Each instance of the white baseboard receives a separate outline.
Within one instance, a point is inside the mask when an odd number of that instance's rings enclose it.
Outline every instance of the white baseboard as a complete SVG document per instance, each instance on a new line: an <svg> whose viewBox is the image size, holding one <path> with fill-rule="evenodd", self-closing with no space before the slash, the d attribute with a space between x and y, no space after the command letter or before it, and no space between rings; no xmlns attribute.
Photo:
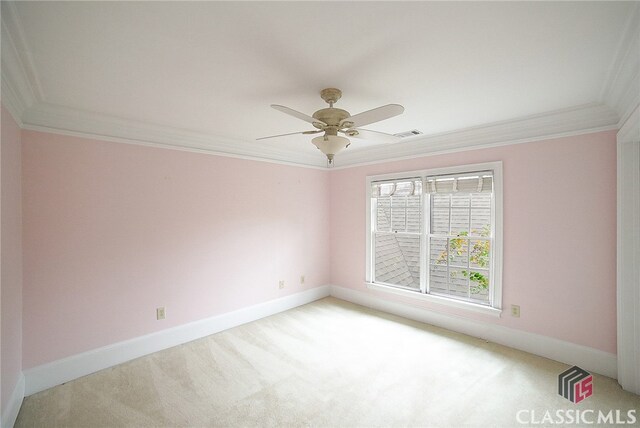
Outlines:
<svg viewBox="0 0 640 428"><path fill-rule="evenodd" d="M198 339L224 330L303 305L328 296L330 288L326 285L216 316L103 347L38 366L24 371L24 376L26 383L25 395L29 395L104 369L168 348Z"/></svg>
<svg viewBox="0 0 640 428"><path fill-rule="evenodd" d="M3 428L12 428L14 425L23 401L25 394L25 378L21 372L17 383L8 401L6 409L2 413L0 426Z"/></svg>
<svg viewBox="0 0 640 428"><path fill-rule="evenodd" d="M476 320L472 320L436 312L402 303L380 298L369 293L333 285L330 292L333 297L371 308L483 339L571 365L576 365L586 370L613 378L617 378L617 362L616 355L592 348L553 338Z"/></svg>
<svg viewBox="0 0 640 428"><path fill-rule="evenodd" d="M473 336L572 365L577 365L587 370L613 378L617 377L617 363L615 355L599 350L549 337L501 326L439 313L380 298L368 293L342 287L326 285L245 308L100 348L25 370L17 385L6 412L2 416L2 427L12 427L19 410L23 397L142 356L204 337L242 324L260 319L331 295L337 298L375 309Z"/></svg>

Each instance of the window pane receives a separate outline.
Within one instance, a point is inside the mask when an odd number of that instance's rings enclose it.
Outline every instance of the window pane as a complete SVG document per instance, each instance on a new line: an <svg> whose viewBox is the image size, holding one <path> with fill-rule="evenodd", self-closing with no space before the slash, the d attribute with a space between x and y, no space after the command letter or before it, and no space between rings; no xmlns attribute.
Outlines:
<svg viewBox="0 0 640 428"><path fill-rule="evenodd" d="M471 203L472 208L485 208L489 209L491 206L491 199L492 193L475 193L471 195L472 199L472 205Z"/></svg>
<svg viewBox="0 0 640 428"><path fill-rule="evenodd" d="M451 234L457 236L467 236L469 229L469 208L451 208Z"/></svg>
<svg viewBox="0 0 640 428"><path fill-rule="evenodd" d="M419 289L420 251L420 236L392 234L375 234L375 281Z"/></svg>
<svg viewBox="0 0 640 428"><path fill-rule="evenodd" d="M471 298L482 303L489 304L489 270L479 270L470 270L470 284Z"/></svg>
<svg viewBox="0 0 640 428"><path fill-rule="evenodd" d="M431 265L430 270L429 286L432 293L438 293L447 294L448 290L447 267L440 265Z"/></svg>
<svg viewBox="0 0 640 428"><path fill-rule="evenodd" d="M433 238L433 236L430 240L430 265L442 265L447 266L448 262L447 239L439 238Z"/></svg>
<svg viewBox="0 0 640 428"><path fill-rule="evenodd" d="M391 211L390 207L391 202L390 198L378 198L377 201L377 227L376 225L378 231L391 231Z"/></svg>
<svg viewBox="0 0 640 428"><path fill-rule="evenodd" d="M421 196L411 196L407 198L407 232L412 232L419 233L421 230Z"/></svg>
<svg viewBox="0 0 640 428"><path fill-rule="evenodd" d="M455 238L449 240L449 264L453 266L462 267L466 268L468 265L468 247L469 243L468 239L464 238Z"/></svg>
<svg viewBox="0 0 640 428"><path fill-rule="evenodd" d="M470 194L466 193L461 193L463 194L453 194L451 197L451 206L454 207L469 207L470 201Z"/></svg>
<svg viewBox="0 0 640 428"><path fill-rule="evenodd" d="M396 237L407 265L412 276L412 286L420 288L420 236L402 235L397 235Z"/></svg>
<svg viewBox="0 0 640 428"><path fill-rule="evenodd" d="M427 292L446 297L490 305L491 294L489 276L492 263L493 207L492 179L490 170L477 172L445 174L427 177L426 194L422 194L422 185L425 179L406 178L385 183L375 182L372 187L372 200L378 204L374 208L376 230L372 230L373 269L370 273L374 282L420 290L420 276L427 285ZM425 238L428 250L426 254L421 253ZM430 223L426 231L422 226L426 219ZM420 265L427 267L424 272L420 272Z"/></svg>
<svg viewBox="0 0 640 428"><path fill-rule="evenodd" d="M431 199L432 197L432 202L435 207L449 207L449 203L450 195L448 194L432 194Z"/></svg>
<svg viewBox="0 0 640 428"><path fill-rule="evenodd" d="M490 209L472 209L471 214L471 235L478 236L489 237L491 233L491 224Z"/></svg>
<svg viewBox="0 0 640 428"><path fill-rule="evenodd" d="M483 193L481 194L473 194L471 201L471 235L478 236L489 237L491 234L491 193Z"/></svg>
<svg viewBox="0 0 640 428"><path fill-rule="evenodd" d="M406 196L399 196L397 197L391 197L391 204L392 208L391 211L392 231L406 231Z"/></svg>
<svg viewBox="0 0 640 428"><path fill-rule="evenodd" d="M432 234L440 234L449 235L449 208L437 207L433 207L431 215L431 223L430 225Z"/></svg>
<svg viewBox="0 0 640 428"><path fill-rule="evenodd" d="M461 268L449 268L449 294L457 297L464 298L468 298L469 286L469 281L467 275L468 270Z"/></svg>
<svg viewBox="0 0 640 428"><path fill-rule="evenodd" d="M470 242L470 248L469 263L472 268L490 269L490 241L486 240L475 240L471 239Z"/></svg>

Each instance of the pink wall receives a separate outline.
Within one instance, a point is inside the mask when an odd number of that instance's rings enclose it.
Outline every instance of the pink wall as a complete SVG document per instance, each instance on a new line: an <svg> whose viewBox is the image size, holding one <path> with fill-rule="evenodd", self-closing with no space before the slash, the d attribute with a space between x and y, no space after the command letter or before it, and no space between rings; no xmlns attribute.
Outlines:
<svg viewBox="0 0 640 428"><path fill-rule="evenodd" d="M616 142L615 131L578 136L393 162L333 171L331 175L331 280L333 284L424 307L430 310L449 313L548 336L614 353L616 349ZM503 161L504 183L504 231L503 308L515 304L521 305L521 318L513 318L506 311L499 320L490 316L473 314L430 303L410 301L391 294L370 291L365 288L365 176L370 175L493 161Z"/></svg>
<svg viewBox="0 0 640 428"><path fill-rule="evenodd" d="M319 170L41 133L23 130L24 266L24 369L82 352L329 283L329 172ZM155 308L166 305L167 320L157 322ZM278 289L279 279L286 280L286 289ZM301 274L307 276L304 287L298 283Z"/></svg>
<svg viewBox="0 0 640 428"><path fill-rule="evenodd" d="M1 364L1 409L4 416L8 401L15 388L22 369L22 242L21 233L22 229L21 206L21 163L20 130L16 123L6 109L1 108L1 145L0 149L1 167L1 214L0 244L1 260L0 296L1 306L1 344L0 358Z"/></svg>
<svg viewBox="0 0 640 428"><path fill-rule="evenodd" d="M24 263L23 366L27 368L99 347L329 283L399 300L403 298L369 291L364 287L365 235L365 175L501 160L504 165L504 306L519 304L523 313L520 319L504 315L499 319L423 303L424 308L500 324L615 353L615 208L616 168L615 131L338 170L329 172L282 165L23 131L23 183ZM167 307L167 320L155 321L155 307ZM288 288L278 290L278 279L285 279ZM306 275L306 285L298 285L300 274Z"/></svg>

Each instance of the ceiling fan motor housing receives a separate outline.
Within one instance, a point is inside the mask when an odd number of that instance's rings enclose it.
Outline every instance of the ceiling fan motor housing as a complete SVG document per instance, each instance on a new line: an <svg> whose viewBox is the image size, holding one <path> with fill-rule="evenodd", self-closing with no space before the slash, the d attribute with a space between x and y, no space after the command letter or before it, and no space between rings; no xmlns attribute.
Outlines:
<svg viewBox="0 0 640 428"><path fill-rule="evenodd" d="M332 108L327 108L316 111L313 115L313 118L318 120L324 123L329 127L333 127L337 130L340 126L340 122L346 118L350 117L350 113L344 109Z"/></svg>

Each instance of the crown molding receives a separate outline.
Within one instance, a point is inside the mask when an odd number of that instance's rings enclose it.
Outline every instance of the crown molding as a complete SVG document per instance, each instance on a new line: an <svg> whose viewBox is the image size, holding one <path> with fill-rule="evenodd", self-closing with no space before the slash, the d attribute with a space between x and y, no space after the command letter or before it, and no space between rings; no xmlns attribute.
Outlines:
<svg viewBox="0 0 640 428"><path fill-rule="evenodd" d="M9 15L10 7L6 6L6 2L2 2L1 41L1 50L2 54L1 63L1 80L2 102L12 115L18 124L22 124L22 117L25 111L36 102L36 97L29 82L26 77L26 72L20 57L14 38L12 34Z"/></svg>
<svg viewBox="0 0 640 428"><path fill-rule="evenodd" d="M21 128L30 130L112 141L116 142L182 150L317 168L326 168L324 157L314 153L306 153L263 145L254 142L177 129L171 127L149 124L42 103L26 110L23 114ZM603 104L592 104L543 114L489 124L445 133L416 137L409 141L357 150L341 152L337 158L338 169L369 163L377 163L414 157L529 142L544 139L617 129L619 118L615 111Z"/></svg>
<svg viewBox="0 0 640 428"><path fill-rule="evenodd" d="M22 120L23 129L124 143L202 153L253 160L267 161L275 163L326 169L325 158L314 153L302 152L262 144L251 141L230 138L204 133L190 131L161 125L150 124L43 103L25 110Z"/></svg>
<svg viewBox="0 0 640 428"><path fill-rule="evenodd" d="M17 59L16 63L22 71L22 75L18 77L26 82L31 97L36 101L40 102L45 100L40 82L27 41L21 20L16 5L16 1L2 1L2 26L6 28L8 34L10 34L9 40ZM4 39L5 33L2 34Z"/></svg>
<svg viewBox="0 0 640 428"><path fill-rule="evenodd" d="M0 98L2 104L9 112L19 127L23 128L23 125L21 117L26 108L22 102L22 98L17 94L15 89L11 85L4 77L4 72L1 79Z"/></svg>
<svg viewBox="0 0 640 428"><path fill-rule="evenodd" d="M591 104L542 114L488 124L445 133L416 137L406 142L402 142L391 145L382 145L350 152L342 152L336 161L340 163L339 169L360 165L406 159L414 157L515 144L588 133L617 129L619 118L616 112L604 104Z"/></svg>
<svg viewBox="0 0 640 428"><path fill-rule="evenodd" d="M619 118L619 129L640 103L640 47L640 4L634 3L628 17L610 70L601 92L600 100L617 111Z"/></svg>
<svg viewBox="0 0 640 428"><path fill-rule="evenodd" d="M640 105L635 107L635 109L629 116L623 125L620 129L617 134L617 140L630 143L640 141Z"/></svg>

